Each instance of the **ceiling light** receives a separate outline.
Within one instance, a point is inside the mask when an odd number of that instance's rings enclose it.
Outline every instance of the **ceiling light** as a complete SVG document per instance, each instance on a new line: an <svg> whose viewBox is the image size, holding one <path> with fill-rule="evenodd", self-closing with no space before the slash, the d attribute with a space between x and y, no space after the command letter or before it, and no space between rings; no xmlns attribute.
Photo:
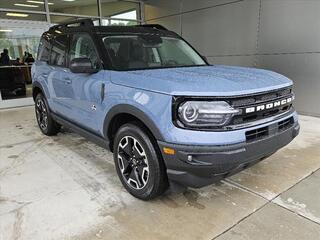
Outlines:
<svg viewBox="0 0 320 240"><path fill-rule="evenodd" d="M61 0L67 2L72 2L76 0L74 0Z"/></svg>
<svg viewBox="0 0 320 240"><path fill-rule="evenodd" d="M44 2L31 0L27 0L26 2L31 3L40 4L44 4ZM48 2L48 5L54 5L54 3Z"/></svg>
<svg viewBox="0 0 320 240"><path fill-rule="evenodd" d="M6 16L17 17L28 17L29 15L28 14L16 13L6 13Z"/></svg>
<svg viewBox="0 0 320 240"><path fill-rule="evenodd" d="M0 32L12 32L12 30L8 29L0 29Z"/></svg>
<svg viewBox="0 0 320 240"><path fill-rule="evenodd" d="M23 7L36 8L40 6L36 5L25 4L16 3L13 5Z"/></svg>

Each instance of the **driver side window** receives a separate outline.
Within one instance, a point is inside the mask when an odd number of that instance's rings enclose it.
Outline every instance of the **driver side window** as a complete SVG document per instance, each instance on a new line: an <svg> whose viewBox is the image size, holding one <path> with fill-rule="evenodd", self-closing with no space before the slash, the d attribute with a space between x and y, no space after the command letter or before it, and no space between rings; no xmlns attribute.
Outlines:
<svg viewBox="0 0 320 240"><path fill-rule="evenodd" d="M99 59L91 37L87 34L83 33L78 33L80 34L74 34L72 38L69 55L70 55L70 63L73 59L78 58L86 58L90 59L92 65L95 69L99 69L100 68Z"/></svg>

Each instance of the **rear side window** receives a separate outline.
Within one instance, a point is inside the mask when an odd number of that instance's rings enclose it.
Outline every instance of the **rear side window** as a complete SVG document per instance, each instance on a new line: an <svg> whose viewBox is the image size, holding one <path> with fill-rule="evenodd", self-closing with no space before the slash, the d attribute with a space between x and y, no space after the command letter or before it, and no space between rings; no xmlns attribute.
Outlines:
<svg viewBox="0 0 320 240"><path fill-rule="evenodd" d="M44 37L42 37L39 44L38 55L38 59L39 61L43 61L48 62L50 59L50 51L51 45L48 39Z"/></svg>
<svg viewBox="0 0 320 240"><path fill-rule="evenodd" d="M68 42L68 36L66 35L60 35L56 37L53 42L52 47L51 53L50 60L51 65L61 66L65 66L66 62L66 54Z"/></svg>

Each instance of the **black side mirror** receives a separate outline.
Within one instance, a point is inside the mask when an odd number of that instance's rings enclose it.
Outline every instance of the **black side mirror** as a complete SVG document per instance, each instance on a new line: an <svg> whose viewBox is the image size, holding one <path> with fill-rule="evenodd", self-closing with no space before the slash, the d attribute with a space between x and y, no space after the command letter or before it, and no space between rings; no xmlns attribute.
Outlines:
<svg viewBox="0 0 320 240"><path fill-rule="evenodd" d="M98 72L99 70L94 68L89 58L76 58L72 60L71 60L70 64L70 68L71 72L76 73L86 73L90 74Z"/></svg>

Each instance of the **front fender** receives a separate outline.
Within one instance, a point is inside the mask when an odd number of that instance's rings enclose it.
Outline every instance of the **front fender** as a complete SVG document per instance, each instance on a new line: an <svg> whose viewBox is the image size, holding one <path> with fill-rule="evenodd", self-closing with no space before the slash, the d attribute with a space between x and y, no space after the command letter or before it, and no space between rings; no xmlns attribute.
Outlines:
<svg viewBox="0 0 320 240"><path fill-rule="evenodd" d="M136 107L132 105L126 104L120 104L111 108L105 118L103 127L103 131L105 138L108 138L107 133L110 126L110 124L112 120L116 115L126 113L124 114L129 114L135 117L141 121L146 125L153 135L157 140L163 141L164 138L156 124L151 119L145 112Z"/></svg>

